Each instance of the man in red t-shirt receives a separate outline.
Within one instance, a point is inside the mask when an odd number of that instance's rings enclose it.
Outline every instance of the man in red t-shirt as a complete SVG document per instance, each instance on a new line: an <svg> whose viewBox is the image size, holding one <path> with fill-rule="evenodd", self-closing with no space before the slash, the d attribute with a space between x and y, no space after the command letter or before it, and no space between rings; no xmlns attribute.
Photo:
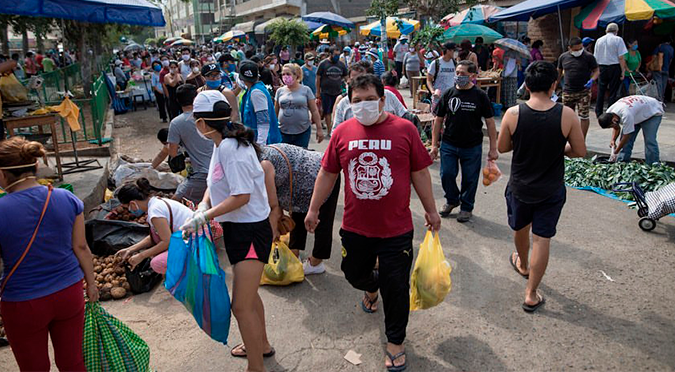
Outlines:
<svg viewBox="0 0 675 372"><path fill-rule="evenodd" d="M349 96L354 117L344 122L334 131L324 156L305 223L308 231L313 232L317 225L320 206L328 197L341 170L345 175L345 204L341 233L343 248L341 269L352 286L365 291L361 306L366 313L377 311L378 289L383 295L386 335L388 340L386 368L405 366L404 342L409 312L409 279L413 256L413 226L410 208L411 185L414 187L425 209L426 226L435 231L439 230L441 222L435 206L428 166L432 164L432 160L422 143L415 127L412 123L384 111L385 97L383 84L374 74L358 76L350 85ZM379 258L379 269L373 269Z"/></svg>

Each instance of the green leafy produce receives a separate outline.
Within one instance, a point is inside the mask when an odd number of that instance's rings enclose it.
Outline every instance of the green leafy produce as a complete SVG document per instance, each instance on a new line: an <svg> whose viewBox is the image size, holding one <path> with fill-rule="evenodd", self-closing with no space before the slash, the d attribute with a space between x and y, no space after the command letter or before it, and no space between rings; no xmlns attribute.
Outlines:
<svg viewBox="0 0 675 372"><path fill-rule="evenodd" d="M635 182L646 192L655 191L666 185L675 182L675 169L663 163L648 165L638 162L625 163L621 162L605 164L599 163L595 163L596 157L590 159L583 159L577 158L573 159L565 158L565 181L568 186L577 187L596 187L612 191L614 183ZM626 193L613 193L620 198L626 200L633 200L633 195Z"/></svg>

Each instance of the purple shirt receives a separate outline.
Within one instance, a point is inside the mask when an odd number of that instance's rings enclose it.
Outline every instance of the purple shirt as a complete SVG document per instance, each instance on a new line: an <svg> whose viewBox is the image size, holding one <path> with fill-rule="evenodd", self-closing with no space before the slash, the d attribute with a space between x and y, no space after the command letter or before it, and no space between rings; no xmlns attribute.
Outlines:
<svg viewBox="0 0 675 372"><path fill-rule="evenodd" d="M72 240L73 225L76 217L83 212L83 202L65 189L54 189L45 215L32 246L27 255L9 280L2 297L2 301L25 301L43 297L52 294L68 287L83 279L83 272L73 251ZM4 265L3 282L25 250L36 227L46 199L47 187L34 187L29 189L11 193L0 199L0 250Z"/></svg>
<svg viewBox="0 0 675 372"><path fill-rule="evenodd" d="M532 48L530 52L531 56L531 59L534 63L534 61L543 60L544 58L540 50L536 48Z"/></svg>

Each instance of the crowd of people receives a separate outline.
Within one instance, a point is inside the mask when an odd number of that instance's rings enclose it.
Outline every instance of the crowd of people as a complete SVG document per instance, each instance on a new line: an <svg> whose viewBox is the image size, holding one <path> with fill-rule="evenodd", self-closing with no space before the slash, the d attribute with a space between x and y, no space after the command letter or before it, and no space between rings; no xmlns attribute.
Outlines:
<svg viewBox="0 0 675 372"><path fill-rule="evenodd" d="M384 366L390 371L403 371L407 364L404 344L409 314L410 272L414 255L411 193L414 188L424 210L425 228L438 232L442 220L459 207L458 223L471 220L483 161L484 126L488 134L487 161L496 161L501 153L513 152L505 198L508 224L513 231L515 249L508 259L516 273L528 279L521 309L533 313L546 302L538 288L548 265L549 246L565 203L564 158L586 156L585 136L589 127L590 90L593 83L611 91L607 112L599 99L599 125L613 129L612 145L628 161L636 133L642 129L648 142L647 162L659 161L655 137L664 110L654 98L639 96L619 98L615 90L635 59L619 39L611 23L605 37L596 40L594 54L583 39L570 38L568 49L555 64L544 61L539 39L532 44L531 62L514 53L488 49L481 41L443 44L439 51L430 46L412 45L402 36L391 49L393 66L385 66L381 48L372 42L341 47L325 43L291 52L286 46L265 54L242 44L174 48L119 54L113 63L117 84L123 89L130 70L145 70L152 74L152 88L162 121L171 123L157 135L163 149L152 162L155 167L182 154L190 165L185 182L179 186L172 201L155 197L145 178L122 186L115 195L133 215L148 214L152 235L117 254L132 266L150 257L153 270L164 274L171 233L182 230L189 235L214 220L222 226L226 253L233 268L232 311L237 320L243 343L232 348L231 356L248 358L247 371L264 371L263 359L275 354L265 330L265 311L258 284L274 241L280 238L279 222L287 212L296 225L290 234L289 247L298 257L305 248L308 234L315 234L313 251L302 264L306 275L323 273L333 248L333 228L340 192L345 194L341 229L341 268L347 281L364 294L358 305L366 314L378 311L381 296L387 341ZM9 193L0 200L0 243L4 268L1 309L9 341L21 370L49 370L46 336L54 338L57 367L64 370L82 370L83 279L89 301L98 299L89 249L84 238L83 203L66 191L42 187L36 181L37 161L45 154L42 145L15 137L0 142L0 186ZM435 118L431 132L431 149L426 149L399 89L400 80L425 74ZM502 67L507 107L498 135L490 96L475 83L480 70ZM444 203L438 211L429 167L439 155ZM517 105L518 71L526 65L524 87L530 98ZM658 48L658 61L665 70L672 60L672 47L665 43ZM315 142L330 141L324 154L308 149L314 132ZM562 105L552 98L563 81ZM198 205L194 212L180 203L184 198ZM455 182L461 171L461 186Z"/></svg>

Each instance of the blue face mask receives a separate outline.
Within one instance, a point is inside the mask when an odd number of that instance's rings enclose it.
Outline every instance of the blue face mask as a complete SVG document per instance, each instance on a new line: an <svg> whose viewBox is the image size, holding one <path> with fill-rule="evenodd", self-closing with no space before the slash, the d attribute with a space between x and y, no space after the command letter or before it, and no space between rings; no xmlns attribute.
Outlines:
<svg viewBox="0 0 675 372"><path fill-rule="evenodd" d="M140 209L133 210L131 209L131 205L130 203L128 208L130 213L136 217L140 217L145 213L144 211Z"/></svg>
<svg viewBox="0 0 675 372"><path fill-rule="evenodd" d="M228 68L228 72L235 72L236 70L236 65L234 64L229 64L227 70Z"/></svg>
<svg viewBox="0 0 675 372"><path fill-rule="evenodd" d="M154 65L153 69L155 69L153 70L157 72L161 71L161 66L159 65Z"/></svg>
<svg viewBox="0 0 675 372"><path fill-rule="evenodd" d="M631 49L635 51L639 50L638 49L638 45L636 44L637 45L633 45Z"/></svg>
<svg viewBox="0 0 675 372"><path fill-rule="evenodd" d="M221 85L221 81L207 80L206 83L207 87L211 89L216 89Z"/></svg>

